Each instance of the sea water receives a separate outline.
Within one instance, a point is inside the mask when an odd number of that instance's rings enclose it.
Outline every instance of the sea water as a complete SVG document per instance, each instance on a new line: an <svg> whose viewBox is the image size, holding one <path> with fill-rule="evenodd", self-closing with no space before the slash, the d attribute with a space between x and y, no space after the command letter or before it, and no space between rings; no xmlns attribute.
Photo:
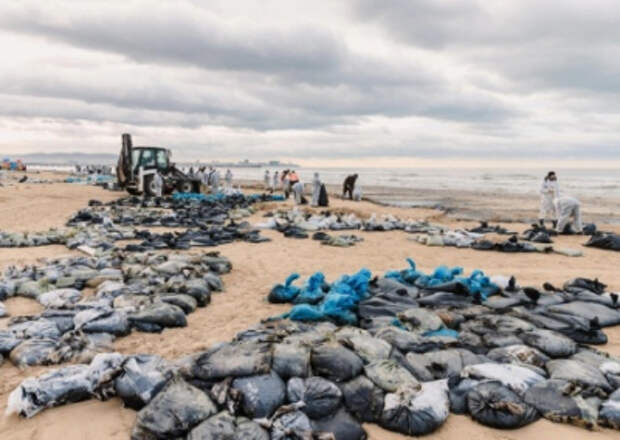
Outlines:
<svg viewBox="0 0 620 440"><path fill-rule="evenodd" d="M376 187L439 190L446 190L522 194L538 194L545 172L540 169L499 169L481 168L477 169L467 168L414 168L410 169L398 168L364 168L360 169L346 168L301 168L295 169L303 183L312 183L314 171L319 173L321 181L327 184L341 185L345 177L350 174L359 173L358 183L364 188ZM561 193L578 197L620 199L620 169L558 169L557 172ZM270 170L270 183L274 170L283 171L279 168L231 168L234 179L263 181L265 170ZM47 166L34 166L30 169L72 171L74 167L66 165L51 165ZM226 170L221 168L220 172L223 179ZM181 166L187 170L190 166Z"/></svg>

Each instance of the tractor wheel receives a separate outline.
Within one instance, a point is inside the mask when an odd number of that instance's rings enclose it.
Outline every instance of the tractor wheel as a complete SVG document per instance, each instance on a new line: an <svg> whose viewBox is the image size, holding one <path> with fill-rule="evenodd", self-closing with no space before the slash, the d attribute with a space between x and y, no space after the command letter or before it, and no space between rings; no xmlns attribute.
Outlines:
<svg viewBox="0 0 620 440"><path fill-rule="evenodd" d="M179 182L178 188L179 192L184 193L190 193L193 191L193 187L192 182L188 181L184 181L180 183Z"/></svg>
<svg viewBox="0 0 620 440"><path fill-rule="evenodd" d="M149 175L144 178L144 189L147 196L154 197L156 196L157 192L155 188L154 176L153 175Z"/></svg>

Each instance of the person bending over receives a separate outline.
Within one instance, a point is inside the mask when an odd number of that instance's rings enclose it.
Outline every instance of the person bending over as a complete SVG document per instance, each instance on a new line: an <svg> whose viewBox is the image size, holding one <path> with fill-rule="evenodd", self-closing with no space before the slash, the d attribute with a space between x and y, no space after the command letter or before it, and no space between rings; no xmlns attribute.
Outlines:
<svg viewBox="0 0 620 440"><path fill-rule="evenodd" d="M567 196L558 197L553 201L558 215L558 220L556 230L559 233L564 233L567 225L572 224L573 228L572 228L575 233L583 233L583 228L580 209L580 202L575 198Z"/></svg>
<svg viewBox="0 0 620 440"><path fill-rule="evenodd" d="M343 188L343 192L342 196L344 199L348 193L348 197L351 201L353 198L353 193L355 186L356 181L358 177L358 174L354 174L346 177L344 181Z"/></svg>

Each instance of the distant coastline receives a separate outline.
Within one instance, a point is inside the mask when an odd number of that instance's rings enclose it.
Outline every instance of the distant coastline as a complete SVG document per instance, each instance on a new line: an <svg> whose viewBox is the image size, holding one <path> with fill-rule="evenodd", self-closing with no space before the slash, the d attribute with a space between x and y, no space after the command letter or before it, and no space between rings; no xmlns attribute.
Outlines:
<svg viewBox="0 0 620 440"><path fill-rule="evenodd" d="M289 168L300 168L300 165L292 163L281 162L277 160L270 161L266 162L252 162L246 159L242 161L236 162L222 162L216 161L204 162L208 165L211 165L215 167L224 168L261 168L266 167ZM191 162L189 163L185 163L182 165L188 165L192 164ZM203 164L202 160L200 163Z"/></svg>
<svg viewBox="0 0 620 440"><path fill-rule="evenodd" d="M68 166L88 164L107 165L111 165L116 163L118 159L118 155L112 154L97 154L73 152L75 153L36 153L20 155L11 155L14 160L21 159L26 165L45 166ZM294 163L282 162L278 160L273 160L265 162L256 162L247 159L237 162L205 161L179 161L178 163L183 166L193 166L197 164L206 165L212 165L216 167L241 168L261 168L265 167L288 168L300 168L300 165Z"/></svg>

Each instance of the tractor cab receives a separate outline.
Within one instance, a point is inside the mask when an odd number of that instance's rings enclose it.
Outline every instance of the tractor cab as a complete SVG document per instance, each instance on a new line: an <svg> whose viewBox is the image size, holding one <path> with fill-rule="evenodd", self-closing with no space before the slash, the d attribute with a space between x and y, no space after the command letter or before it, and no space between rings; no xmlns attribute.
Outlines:
<svg viewBox="0 0 620 440"><path fill-rule="evenodd" d="M137 175L139 168L143 168L145 170L156 170L162 174L167 174L170 168L170 152L166 149L158 147L132 147L132 158L131 162L134 166L133 172Z"/></svg>

